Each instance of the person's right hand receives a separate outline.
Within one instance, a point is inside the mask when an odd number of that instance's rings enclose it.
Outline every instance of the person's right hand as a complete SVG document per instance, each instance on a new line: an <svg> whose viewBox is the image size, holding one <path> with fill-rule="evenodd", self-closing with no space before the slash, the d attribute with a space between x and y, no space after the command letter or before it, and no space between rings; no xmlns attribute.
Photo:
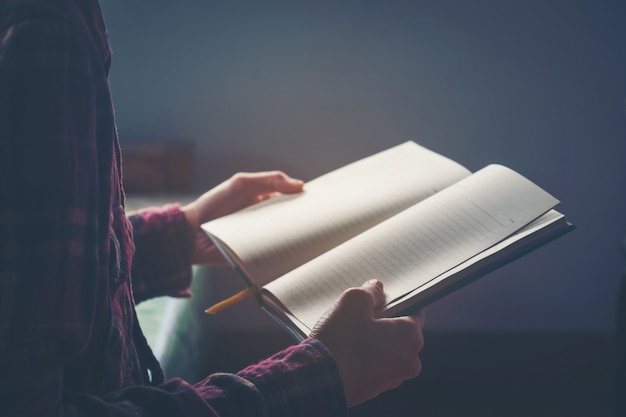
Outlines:
<svg viewBox="0 0 626 417"><path fill-rule="evenodd" d="M347 404L351 407L373 398L383 392L398 386L404 381L419 375L422 366L419 353L423 347L424 341L422 332L425 320L425 315L423 309L418 315L389 318L376 318L377 311L384 305L385 299L382 282L372 279L359 288L352 288L344 292L335 305L316 325L310 336L321 341L329 349L337 364L343 381Z"/></svg>

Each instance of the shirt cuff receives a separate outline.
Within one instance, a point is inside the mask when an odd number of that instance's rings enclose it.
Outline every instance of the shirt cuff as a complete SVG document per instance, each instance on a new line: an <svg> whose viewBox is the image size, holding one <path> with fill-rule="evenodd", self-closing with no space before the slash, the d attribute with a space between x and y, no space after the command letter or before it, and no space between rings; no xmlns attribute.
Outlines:
<svg viewBox="0 0 626 417"><path fill-rule="evenodd" d="M293 346L255 365L248 367L237 374L252 382L262 394L270 416L298 416L302 417L325 416L347 416L347 409L343 386L337 366L328 349L318 339L308 339L297 345Z"/></svg>
<svg viewBox="0 0 626 417"><path fill-rule="evenodd" d="M317 339L307 339L301 343L290 347L257 364L250 366L234 375L230 374L215 374L210 376L201 384L207 400L220 416L317 417L321 416L336 417L347 417L347 408L343 386L337 366L326 347Z"/></svg>
<svg viewBox="0 0 626 417"><path fill-rule="evenodd" d="M136 303L149 298L165 295L177 297L187 297L191 295L189 288L191 284L192 268L192 257L194 233L185 216L179 204L171 204L160 208L146 208L133 213L128 217L133 226L135 252L132 267L133 289Z"/></svg>

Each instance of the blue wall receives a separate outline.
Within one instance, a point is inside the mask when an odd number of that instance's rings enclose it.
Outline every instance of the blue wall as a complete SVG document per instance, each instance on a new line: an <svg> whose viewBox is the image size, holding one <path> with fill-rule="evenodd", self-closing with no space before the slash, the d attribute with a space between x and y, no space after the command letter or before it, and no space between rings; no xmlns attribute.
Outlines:
<svg viewBox="0 0 626 417"><path fill-rule="evenodd" d="M429 307L428 318L431 327L493 330L612 331L616 296L624 263L618 248L626 227L626 2L614 0L481 1L314 1L102 0L114 50L111 80L122 143L143 140L193 140L196 144L196 177L199 192L240 170L282 169L305 180L353 160L410 139L449 156L474 170L494 161L516 169L561 199L561 208L579 228L573 233Z"/></svg>

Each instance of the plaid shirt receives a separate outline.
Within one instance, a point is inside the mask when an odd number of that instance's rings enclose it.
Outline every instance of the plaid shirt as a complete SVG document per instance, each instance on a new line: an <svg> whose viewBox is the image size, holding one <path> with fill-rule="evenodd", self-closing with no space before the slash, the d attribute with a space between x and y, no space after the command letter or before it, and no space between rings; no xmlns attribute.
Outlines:
<svg viewBox="0 0 626 417"><path fill-rule="evenodd" d="M175 379L166 381L140 330L134 307L136 302L157 295L183 296L190 288L192 231L178 205L147 210L125 217L118 142L107 78L111 51L97 0L0 0L0 415L7 416L325 416L346 415L345 399L337 368L325 347L319 341L307 340L237 374L215 374L194 385Z"/></svg>

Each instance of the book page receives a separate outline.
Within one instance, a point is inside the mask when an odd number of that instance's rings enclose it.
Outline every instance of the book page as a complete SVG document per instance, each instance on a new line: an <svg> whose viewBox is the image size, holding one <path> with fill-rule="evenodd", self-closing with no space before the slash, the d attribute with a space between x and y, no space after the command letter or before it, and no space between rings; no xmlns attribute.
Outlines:
<svg viewBox="0 0 626 417"><path fill-rule="evenodd" d="M389 300L386 306L384 316L390 317L399 313L409 307L419 303L436 292L441 292L444 287L452 286L461 281L487 264L492 265L497 260L503 260L521 247L529 248L529 241L536 242L548 236L553 236L556 231L568 226L564 215L556 210L552 209L540 217L502 241L431 280L425 282L397 299Z"/></svg>
<svg viewBox="0 0 626 417"><path fill-rule="evenodd" d="M436 193L471 173L456 162L411 142L400 145L348 165L318 178L305 184L303 193L276 197L241 211L204 224L203 229L229 248L231 253L235 253L245 275L257 284L262 285L302 264L431 195Z"/></svg>
<svg viewBox="0 0 626 417"><path fill-rule="evenodd" d="M313 326L346 288L360 286L368 279L376 278L383 281L388 300L396 299L451 269L509 236L558 204L556 199L514 171L499 165L491 165L466 178L300 267L265 286L294 316L307 326Z"/></svg>

